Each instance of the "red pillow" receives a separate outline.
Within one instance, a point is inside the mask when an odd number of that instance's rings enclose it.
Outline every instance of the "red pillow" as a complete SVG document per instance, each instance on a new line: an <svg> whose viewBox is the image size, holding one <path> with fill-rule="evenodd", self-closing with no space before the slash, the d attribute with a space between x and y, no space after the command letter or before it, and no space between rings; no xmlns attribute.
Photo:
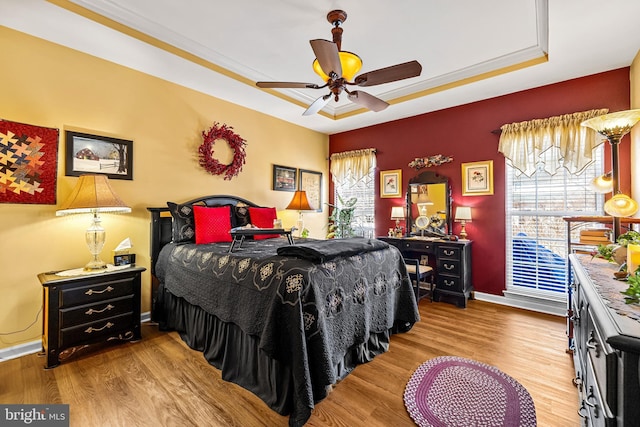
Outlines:
<svg viewBox="0 0 640 427"><path fill-rule="evenodd" d="M251 224L259 228L273 228L273 222L277 217L276 211L275 207L263 208L249 207L249 215ZM280 236L279 234L266 234L262 235L253 235L254 240L259 240L272 238L276 238Z"/></svg>
<svg viewBox="0 0 640 427"><path fill-rule="evenodd" d="M211 207L193 206L195 227L195 244L201 244L223 242L231 242L232 240L230 232L231 226L230 216L231 212L229 206L219 207Z"/></svg>

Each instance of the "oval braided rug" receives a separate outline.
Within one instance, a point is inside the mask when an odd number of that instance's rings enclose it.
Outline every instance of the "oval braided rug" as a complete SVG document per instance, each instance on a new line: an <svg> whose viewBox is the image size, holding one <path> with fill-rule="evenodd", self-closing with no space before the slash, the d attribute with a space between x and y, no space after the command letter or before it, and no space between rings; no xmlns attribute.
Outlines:
<svg viewBox="0 0 640 427"><path fill-rule="evenodd" d="M430 360L422 364L412 375L405 388L404 399L408 411L413 420L421 427L536 427L536 417L534 404L530 395L524 387L514 379L493 366L460 357L442 356Z"/></svg>

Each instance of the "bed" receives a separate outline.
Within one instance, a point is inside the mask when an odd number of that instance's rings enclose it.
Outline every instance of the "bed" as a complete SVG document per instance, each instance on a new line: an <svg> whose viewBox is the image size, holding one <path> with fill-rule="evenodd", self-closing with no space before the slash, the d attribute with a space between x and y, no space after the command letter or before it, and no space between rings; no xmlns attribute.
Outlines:
<svg viewBox="0 0 640 427"><path fill-rule="evenodd" d="M181 204L169 203L167 207L147 208L151 213L152 318L162 329L178 331L188 347L202 352L210 364L221 370L222 378L246 388L262 399L271 409L289 417L289 426L300 426L306 423L315 404L325 398L331 386L345 377L357 366L388 350L391 333L407 332L419 318L415 297L400 252L395 248L379 240L361 238L328 240L294 239L293 245L281 236L244 241L241 247L230 252L231 241L197 244L180 233L187 230L187 235L193 235L203 223L202 218L189 224L189 212L219 211L229 216L231 228L258 221L260 212L266 209L240 197L215 195L198 198Z"/></svg>

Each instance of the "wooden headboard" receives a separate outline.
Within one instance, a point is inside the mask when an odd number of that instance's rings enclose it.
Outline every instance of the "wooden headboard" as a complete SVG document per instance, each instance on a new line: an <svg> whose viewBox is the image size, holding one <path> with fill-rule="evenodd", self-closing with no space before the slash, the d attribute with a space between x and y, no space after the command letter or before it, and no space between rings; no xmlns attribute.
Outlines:
<svg viewBox="0 0 640 427"><path fill-rule="evenodd" d="M147 210L151 213L150 257L152 280L154 284L157 280L155 274L155 264L162 247L172 241L172 231L173 219L167 206L162 207L148 207ZM180 204L191 204L202 203L209 207L229 205L235 206L239 203L243 203L248 206L253 207L260 207L259 205L239 197L228 195L211 195L194 199Z"/></svg>

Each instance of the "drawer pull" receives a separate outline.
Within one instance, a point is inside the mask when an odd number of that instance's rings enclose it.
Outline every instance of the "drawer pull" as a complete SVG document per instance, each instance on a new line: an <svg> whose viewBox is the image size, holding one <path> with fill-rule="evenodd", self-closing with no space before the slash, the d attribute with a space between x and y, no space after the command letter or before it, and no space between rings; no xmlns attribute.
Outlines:
<svg viewBox="0 0 640 427"><path fill-rule="evenodd" d="M581 405L577 412L580 417L584 419L587 419L588 415L588 413L587 409L584 404L584 401L582 401Z"/></svg>
<svg viewBox="0 0 640 427"><path fill-rule="evenodd" d="M597 402L593 403L589 400L596 400L596 398L593 391L593 386L589 386L589 392L587 396L583 402L585 404L593 409L594 416L597 418L599 417L599 414Z"/></svg>
<svg viewBox="0 0 640 427"><path fill-rule="evenodd" d="M589 338L586 343L586 347L589 349L595 350L595 357L599 357L600 355L600 346L596 339L595 340L594 331L590 331Z"/></svg>
<svg viewBox="0 0 640 427"><path fill-rule="evenodd" d="M453 280L449 281L445 279L444 281L443 279L443 283L447 286L452 286L456 283Z"/></svg>
<svg viewBox="0 0 640 427"><path fill-rule="evenodd" d="M101 294L106 292L110 292L114 290L115 289L110 286L106 286L108 287L100 291L90 289L84 293L90 296L94 294Z"/></svg>
<svg viewBox="0 0 640 427"><path fill-rule="evenodd" d="M108 303L108 305L107 306L100 310L90 309L85 312L86 315L90 315L98 313L102 313L108 310L114 309L116 307Z"/></svg>
<svg viewBox="0 0 640 427"><path fill-rule="evenodd" d="M451 250L449 250L443 249L443 251L446 256L450 256L454 255L455 251Z"/></svg>
<svg viewBox="0 0 640 427"><path fill-rule="evenodd" d="M98 332L103 330L106 328L110 328L114 326L115 324L111 322L107 322L103 327L99 328L90 327L85 330L84 332L90 334L93 332Z"/></svg>
<svg viewBox="0 0 640 427"><path fill-rule="evenodd" d="M443 267L447 270L451 271L452 270L455 268L455 265L450 265L445 263L444 265L443 263Z"/></svg>

